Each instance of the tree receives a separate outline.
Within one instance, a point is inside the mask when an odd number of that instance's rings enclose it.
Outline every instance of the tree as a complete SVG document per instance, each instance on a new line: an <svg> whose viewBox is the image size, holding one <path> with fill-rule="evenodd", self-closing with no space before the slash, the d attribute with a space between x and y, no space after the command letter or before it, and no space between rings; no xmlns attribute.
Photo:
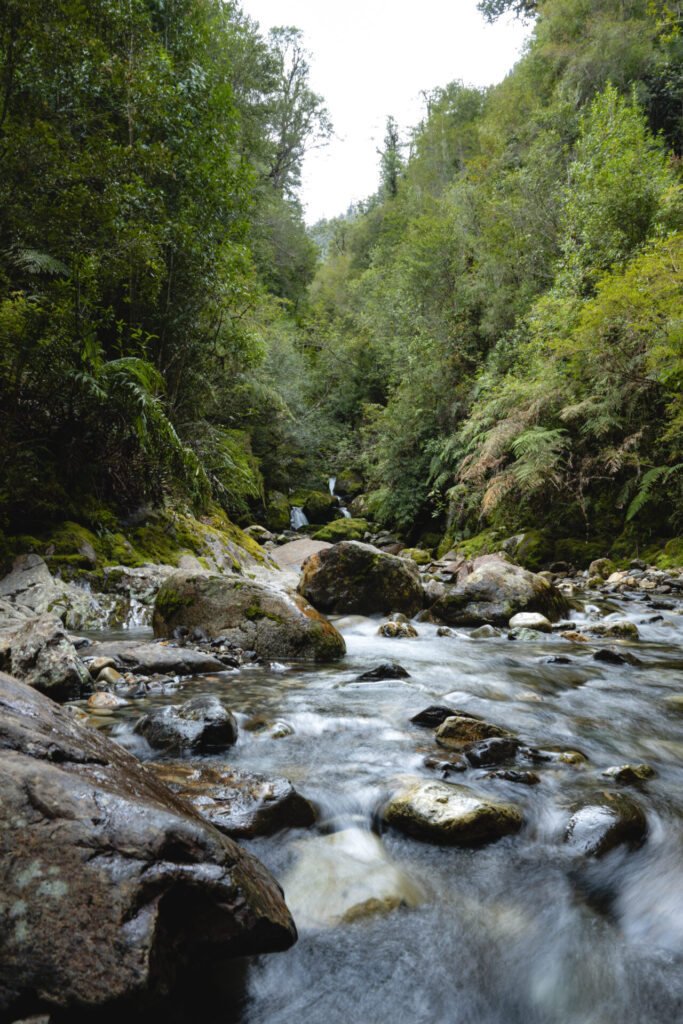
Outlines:
<svg viewBox="0 0 683 1024"><path fill-rule="evenodd" d="M526 18L530 18L535 16L543 0L480 0L477 5L478 9L482 12L487 21L492 22L496 20L508 11L513 12L517 17Z"/></svg>
<svg viewBox="0 0 683 1024"><path fill-rule="evenodd" d="M386 198L394 198L398 192L399 182L404 170L404 162L401 152L403 145L400 140L400 135L397 123L391 115L386 120L386 132L383 142L383 148L377 151L380 158L380 195Z"/></svg>

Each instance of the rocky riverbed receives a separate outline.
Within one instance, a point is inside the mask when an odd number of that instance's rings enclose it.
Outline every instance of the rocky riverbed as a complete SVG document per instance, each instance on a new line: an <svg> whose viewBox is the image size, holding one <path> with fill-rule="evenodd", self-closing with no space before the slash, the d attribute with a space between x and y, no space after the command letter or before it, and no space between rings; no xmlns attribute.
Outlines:
<svg viewBox="0 0 683 1024"><path fill-rule="evenodd" d="M157 802L161 791L194 823L205 821L216 860L222 837L236 837L278 879L299 933L298 943L282 955L232 961L228 1002L209 1003L202 1020L274 1024L297 1017L309 1023L346 1024L347 1020L567 1024L634 1024L677 1019L683 1004L683 927L683 574L635 564L619 573L597 563L581 574L563 566L536 576L489 555L473 564L453 555L420 567L363 545L316 546L294 596L301 546L284 572L250 581L238 620L222 600L236 585L211 584L211 615L202 615L192 569L158 580L182 602L161 601L156 639L150 626L77 635L45 608L39 619L24 610L5 626L0 665L48 692L57 684L59 730L68 727L120 753L128 772L143 771ZM305 602L314 608L310 623L329 622L337 659L295 656ZM61 1004L34 980L9 1005L54 1011ZM187 858L172 855L164 876L156 849L149 864L171 891ZM23 725L1 757L40 757ZM30 702L8 683L6 706L33 717ZM178 926L197 928L197 903L184 903ZM284 939L239 948L241 953L287 945ZM45 763L65 763L57 742ZM62 666L71 672L69 685L55 683ZM11 920L18 897L3 907L3 920ZM86 873L76 898L82 902L90 884ZM112 786L95 766L99 787ZM70 924L73 943L84 924ZM37 696L42 715L50 700Z"/></svg>

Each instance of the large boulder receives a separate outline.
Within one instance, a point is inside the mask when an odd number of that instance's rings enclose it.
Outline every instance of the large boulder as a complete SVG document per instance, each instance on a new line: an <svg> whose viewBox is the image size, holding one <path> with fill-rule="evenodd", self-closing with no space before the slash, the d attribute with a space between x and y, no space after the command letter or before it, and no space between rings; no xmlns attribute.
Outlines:
<svg viewBox="0 0 683 1024"><path fill-rule="evenodd" d="M520 567L495 558L481 566L454 587L448 588L446 594L437 600L430 610L431 616L449 625L507 625L511 617L522 612L539 612L553 622L568 614L569 608L565 597L551 584L543 578Z"/></svg>
<svg viewBox="0 0 683 1024"><path fill-rule="evenodd" d="M14 562L11 572L0 580L0 598L14 607L17 614L26 617L42 615L48 612L57 614L69 629L92 628L125 618L126 604L119 598L94 593L52 576L45 561L36 554L20 555Z"/></svg>
<svg viewBox="0 0 683 1024"><path fill-rule="evenodd" d="M419 839L443 844L474 845L492 841L519 830L523 822L522 812L516 805L498 802L467 787L449 783L429 781L416 776L404 778L399 788L386 803L382 812L383 821L388 825Z"/></svg>
<svg viewBox="0 0 683 1024"><path fill-rule="evenodd" d="M167 705L156 708L139 718L133 731L143 736L152 747L167 751L200 753L223 750L236 742L238 730L235 719L218 698L210 696L199 696L179 705Z"/></svg>
<svg viewBox="0 0 683 1024"><path fill-rule="evenodd" d="M339 507L339 503L337 498L328 492L319 492L315 491L309 493L305 498L303 506L303 511L310 523L315 524L319 524L326 523L335 518L338 513Z"/></svg>
<svg viewBox="0 0 683 1024"><path fill-rule="evenodd" d="M18 678L25 683L58 699L77 698L93 690L90 673L78 655L59 618L55 614L47 613L25 620L24 624L7 633L0 641L0 669Z"/></svg>
<svg viewBox="0 0 683 1024"><path fill-rule="evenodd" d="M296 791L288 779L280 777L269 777L227 765L204 762L182 761L148 764L149 768L173 791L190 800L195 808L217 828L234 838L251 838L258 835L270 835L284 828L297 828L311 826L315 820L315 811L311 804Z"/></svg>
<svg viewBox="0 0 683 1024"><path fill-rule="evenodd" d="M421 608L424 601L418 568L415 563L382 552L368 544L346 541L313 555L304 563L298 589L314 606L325 612L367 614L397 612L413 617Z"/></svg>
<svg viewBox="0 0 683 1024"><path fill-rule="evenodd" d="M84 1007L94 1014L124 1002L139 1008L142 999L173 990L181 970L195 970L210 956L228 958L289 948L297 934L278 885L258 861L205 821L188 803L169 791L127 751L31 688L0 673L0 770L3 796L0 825L0 1016L4 1020L43 1011L76 1015Z"/></svg>
<svg viewBox="0 0 683 1024"><path fill-rule="evenodd" d="M285 658L300 657L323 661L337 659L345 654L344 640L335 628L301 596L287 591L271 589L262 584L226 576L177 573L160 588L154 607L153 623L156 636L170 636L177 626L200 627L214 637L223 637L245 649L252 649L263 658Z"/></svg>

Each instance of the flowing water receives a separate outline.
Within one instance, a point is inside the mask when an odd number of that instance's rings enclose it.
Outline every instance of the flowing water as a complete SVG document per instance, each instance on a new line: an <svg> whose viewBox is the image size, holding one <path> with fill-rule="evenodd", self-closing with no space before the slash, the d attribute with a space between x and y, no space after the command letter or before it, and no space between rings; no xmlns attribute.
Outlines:
<svg viewBox="0 0 683 1024"><path fill-rule="evenodd" d="M249 960L238 1018L218 1009L213 1020L246 1024L557 1024L672 1024L683 1019L683 717L666 700L683 692L683 616L675 609L656 614L641 597L624 603L594 596L576 625L598 617L629 618L639 625L640 643L620 646L636 653L641 665L612 665L593 661L592 652L607 643L573 644L553 634L537 640L473 639L466 630L438 638L434 625L418 624L418 639L388 639L377 635L379 619L348 617L335 622L347 640L348 656L333 667L290 663L250 666L210 678L182 681L178 695L154 700L171 701L203 693L219 694L243 722L252 715L290 726L292 733L278 738L241 729L238 743L222 757L238 767L287 776L320 810L317 829L287 831L246 844L282 882L301 935L289 952ZM423 766L424 755L437 752L432 731L411 725L409 718L427 705L438 702L473 711L537 747L578 750L589 760L581 766L554 761L532 766L542 779L537 786L521 786L473 769L451 778L493 796L517 802L525 812L522 832L479 849L442 848L377 828L377 811L396 776L407 773L435 778ZM625 790L637 800L647 816L648 836L639 849L618 848L596 862L578 860L561 841L572 804L616 785L599 774L605 767L627 763L652 764L658 777ZM405 903L388 912L340 922L339 913L357 890L366 897L398 890ZM144 759L153 753L130 730L143 705L135 704L100 723ZM386 660L396 660L410 672L410 679L358 682L360 673ZM572 658L568 665L547 661L559 653Z"/></svg>

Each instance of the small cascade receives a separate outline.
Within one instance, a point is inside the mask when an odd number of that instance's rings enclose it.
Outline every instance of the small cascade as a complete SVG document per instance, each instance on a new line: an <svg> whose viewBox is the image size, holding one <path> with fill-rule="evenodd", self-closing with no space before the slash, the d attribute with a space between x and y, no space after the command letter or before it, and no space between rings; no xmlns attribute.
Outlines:
<svg viewBox="0 0 683 1024"><path fill-rule="evenodd" d="M329 477L328 482L329 490L331 495L334 496L335 490L336 481L336 477Z"/></svg>
<svg viewBox="0 0 683 1024"><path fill-rule="evenodd" d="M304 512L302 507L292 507L291 511L290 522L291 527L293 530L297 530L303 526L308 525L309 522Z"/></svg>
<svg viewBox="0 0 683 1024"><path fill-rule="evenodd" d="M343 505L340 502L340 510L344 518L352 518L351 514L347 507Z"/></svg>
<svg viewBox="0 0 683 1024"><path fill-rule="evenodd" d="M339 510L344 518L352 518L351 514L344 504L341 498L335 495L336 477L330 477L328 481L329 490L332 497L337 497L339 504Z"/></svg>

